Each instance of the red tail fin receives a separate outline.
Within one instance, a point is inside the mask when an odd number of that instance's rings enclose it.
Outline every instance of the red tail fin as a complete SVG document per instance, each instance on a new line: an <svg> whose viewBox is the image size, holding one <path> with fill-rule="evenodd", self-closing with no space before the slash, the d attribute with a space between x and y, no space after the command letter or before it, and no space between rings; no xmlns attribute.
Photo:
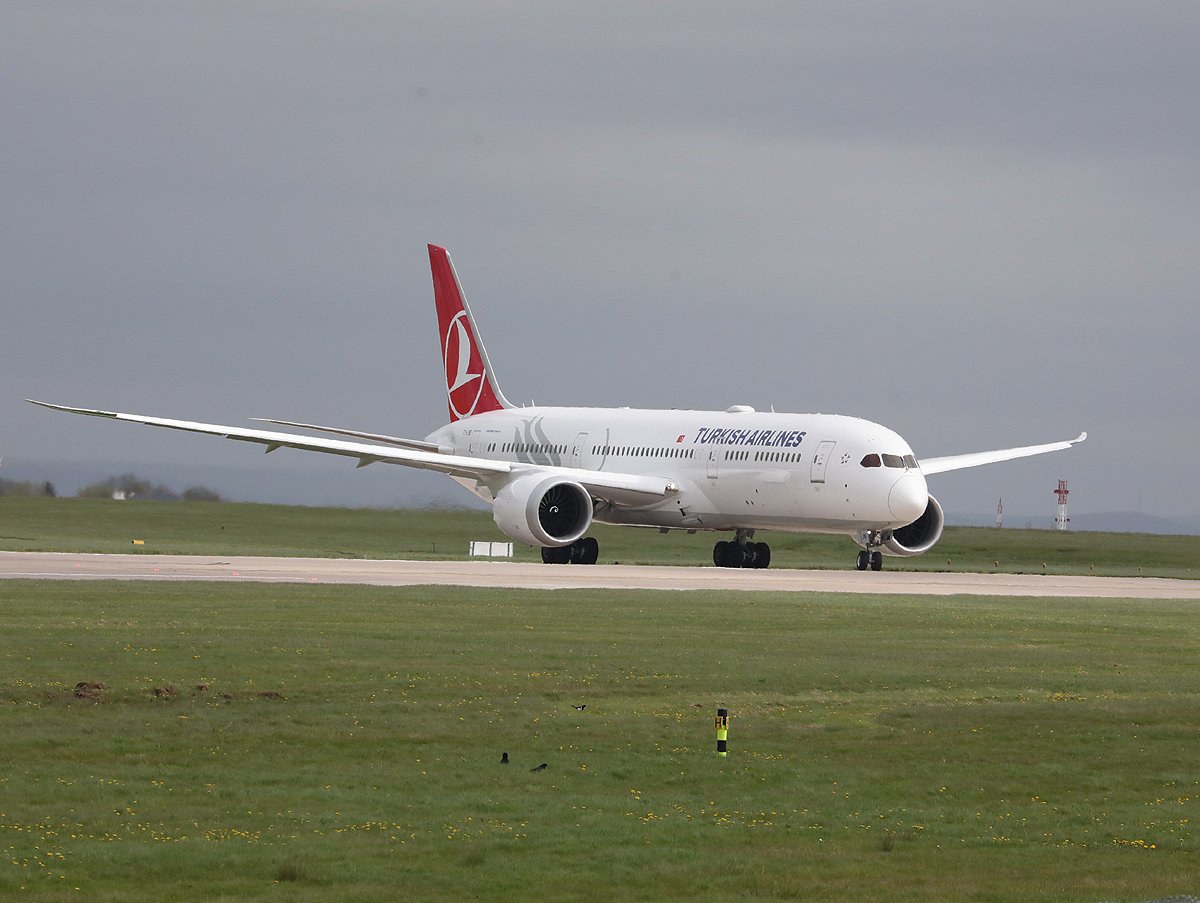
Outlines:
<svg viewBox="0 0 1200 903"><path fill-rule="evenodd" d="M428 246L442 349L450 418L452 422L477 414L511 407L499 388L449 256L445 249L432 244Z"/></svg>

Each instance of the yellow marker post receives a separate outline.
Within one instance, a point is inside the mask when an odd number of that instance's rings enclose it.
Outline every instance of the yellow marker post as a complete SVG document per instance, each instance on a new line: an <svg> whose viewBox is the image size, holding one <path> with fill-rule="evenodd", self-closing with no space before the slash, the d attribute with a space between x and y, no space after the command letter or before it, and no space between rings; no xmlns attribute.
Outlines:
<svg viewBox="0 0 1200 903"><path fill-rule="evenodd" d="M724 708L718 708L715 723L716 729L717 755L720 757L727 757L727 748L728 726L729 721L728 710Z"/></svg>
<svg viewBox="0 0 1200 903"><path fill-rule="evenodd" d="M135 539L131 541L133 545L144 545L145 541L141 539Z"/></svg>

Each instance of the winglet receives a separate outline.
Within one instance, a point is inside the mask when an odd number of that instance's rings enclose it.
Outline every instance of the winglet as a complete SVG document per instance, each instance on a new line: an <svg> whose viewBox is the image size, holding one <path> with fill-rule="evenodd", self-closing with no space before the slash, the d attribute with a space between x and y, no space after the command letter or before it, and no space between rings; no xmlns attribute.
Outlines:
<svg viewBox="0 0 1200 903"><path fill-rule="evenodd" d="M444 248L430 244L428 248L434 288L450 418L452 422L477 414L512 407L500 390L471 312L449 256Z"/></svg>

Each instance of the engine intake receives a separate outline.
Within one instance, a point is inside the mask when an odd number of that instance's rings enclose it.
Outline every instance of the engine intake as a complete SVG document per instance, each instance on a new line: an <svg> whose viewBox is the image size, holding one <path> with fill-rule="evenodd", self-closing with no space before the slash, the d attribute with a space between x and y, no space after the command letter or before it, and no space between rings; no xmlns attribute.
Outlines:
<svg viewBox="0 0 1200 903"><path fill-rule="evenodd" d="M891 555L909 557L921 554L929 550L941 537L944 525L943 509L933 496L929 496L925 510L917 520L903 527L892 530L884 539L883 548Z"/></svg>
<svg viewBox="0 0 1200 903"><path fill-rule="evenodd" d="M497 493L493 506L493 517L500 530L517 541L541 547L561 547L569 545L584 535L591 525L593 516L593 502L587 490L578 483L543 474L530 474L511 481Z"/></svg>

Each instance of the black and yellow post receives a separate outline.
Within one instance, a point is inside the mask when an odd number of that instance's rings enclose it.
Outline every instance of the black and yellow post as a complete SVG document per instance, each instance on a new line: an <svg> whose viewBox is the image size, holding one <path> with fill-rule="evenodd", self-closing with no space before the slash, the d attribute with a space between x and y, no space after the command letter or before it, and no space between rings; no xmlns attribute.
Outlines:
<svg viewBox="0 0 1200 903"><path fill-rule="evenodd" d="M718 708L715 721L716 731L717 755L720 757L727 757L727 748L728 726L729 721L728 710L724 708Z"/></svg>

